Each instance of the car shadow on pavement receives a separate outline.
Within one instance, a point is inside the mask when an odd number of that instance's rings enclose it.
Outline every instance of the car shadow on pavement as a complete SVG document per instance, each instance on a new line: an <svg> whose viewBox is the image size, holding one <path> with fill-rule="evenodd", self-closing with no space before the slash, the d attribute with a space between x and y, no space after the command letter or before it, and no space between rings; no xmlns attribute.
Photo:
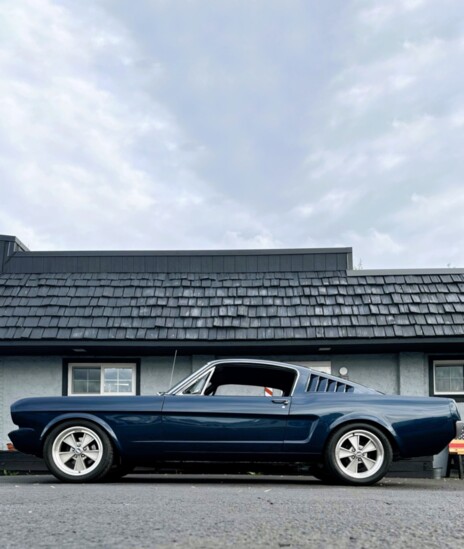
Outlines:
<svg viewBox="0 0 464 549"><path fill-rule="evenodd" d="M326 484L312 476L306 475L291 475L225 474L164 474L134 473L121 479L97 483L102 486L112 487L147 484L157 485L161 484L232 485L283 485L303 486L328 489L351 489L355 487L346 485ZM370 490L385 489L399 491L404 490L431 491L443 491L464 492L464 482L457 478L425 479L387 477L374 486L363 487ZM0 476L0 484L11 484L26 485L30 484L63 486L71 489L73 484L62 483L54 477L48 474L26 475ZM85 483L78 483L80 487ZM363 489L362 486L355 489Z"/></svg>

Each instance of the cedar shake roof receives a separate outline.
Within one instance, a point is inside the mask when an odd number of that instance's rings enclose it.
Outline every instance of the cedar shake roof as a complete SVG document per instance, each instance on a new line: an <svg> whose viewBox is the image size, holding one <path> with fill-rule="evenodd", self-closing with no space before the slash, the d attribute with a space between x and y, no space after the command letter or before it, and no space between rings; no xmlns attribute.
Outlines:
<svg viewBox="0 0 464 549"><path fill-rule="evenodd" d="M269 343L278 341L307 343L332 342L343 340L376 342L408 339L457 338L464 336L464 271L456 269L413 271L353 271L352 248L277 250L176 251L32 252L14 236L0 235L0 344L16 343L91 342L180 344L184 342L225 343Z"/></svg>
<svg viewBox="0 0 464 549"><path fill-rule="evenodd" d="M464 272L419 272L407 274L342 270L333 271L203 272L190 273L160 272L123 273L113 272L85 273L0 273L0 341L48 341L52 340L107 341L230 341L313 340L453 337L464 336Z"/></svg>

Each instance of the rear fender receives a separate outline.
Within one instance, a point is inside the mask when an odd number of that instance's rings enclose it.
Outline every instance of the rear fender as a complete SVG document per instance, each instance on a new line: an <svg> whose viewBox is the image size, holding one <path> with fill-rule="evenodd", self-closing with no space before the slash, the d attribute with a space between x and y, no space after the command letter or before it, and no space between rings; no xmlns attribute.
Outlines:
<svg viewBox="0 0 464 549"><path fill-rule="evenodd" d="M353 413L341 416L331 423L329 427L329 436L338 428L349 423L353 423L366 422L381 428L390 435L390 439L401 452L401 446L397 434L391 425L384 418L377 416L372 416L368 414L360 414L355 412ZM394 452L395 448L393 448Z"/></svg>
<svg viewBox="0 0 464 549"><path fill-rule="evenodd" d="M40 435L40 439L42 447L49 432L57 425L66 421L73 420L86 420L96 424L106 431L119 454L122 454L122 448L112 428L105 421L98 417L91 414L81 413L67 413L56 417L47 424Z"/></svg>

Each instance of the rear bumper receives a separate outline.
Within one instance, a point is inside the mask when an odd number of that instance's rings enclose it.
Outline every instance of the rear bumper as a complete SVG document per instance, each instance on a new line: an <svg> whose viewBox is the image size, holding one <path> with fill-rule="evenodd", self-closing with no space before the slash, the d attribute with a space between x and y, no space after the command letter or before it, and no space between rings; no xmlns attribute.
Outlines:
<svg viewBox="0 0 464 549"><path fill-rule="evenodd" d="M35 430L30 428L20 428L13 431L8 434L8 435L14 446L18 450L24 453L28 454L32 454L41 457L42 455L42 450L40 440L40 438Z"/></svg>
<svg viewBox="0 0 464 549"><path fill-rule="evenodd" d="M464 439L464 421L456 421L456 432L455 439Z"/></svg>

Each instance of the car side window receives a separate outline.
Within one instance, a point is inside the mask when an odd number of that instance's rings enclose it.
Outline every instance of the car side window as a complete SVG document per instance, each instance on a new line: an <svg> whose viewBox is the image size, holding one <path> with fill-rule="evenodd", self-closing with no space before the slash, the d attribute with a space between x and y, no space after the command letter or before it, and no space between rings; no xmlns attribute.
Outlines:
<svg viewBox="0 0 464 549"><path fill-rule="evenodd" d="M297 376L297 371L293 369L259 364L235 363L218 364L213 368L207 371L193 382L179 394L184 395L227 396L290 396L292 392Z"/></svg>
<svg viewBox="0 0 464 549"><path fill-rule="evenodd" d="M216 366L214 373L208 381L203 391L204 395L253 396L290 396L297 376L297 372L290 368L284 368L259 364L236 363L232 364L220 364Z"/></svg>
<svg viewBox="0 0 464 549"><path fill-rule="evenodd" d="M222 396L282 396L283 393L281 389L277 389L272 387L267 387L255 385L235 384L224 384L217 387L213 395Z"/></svg>

